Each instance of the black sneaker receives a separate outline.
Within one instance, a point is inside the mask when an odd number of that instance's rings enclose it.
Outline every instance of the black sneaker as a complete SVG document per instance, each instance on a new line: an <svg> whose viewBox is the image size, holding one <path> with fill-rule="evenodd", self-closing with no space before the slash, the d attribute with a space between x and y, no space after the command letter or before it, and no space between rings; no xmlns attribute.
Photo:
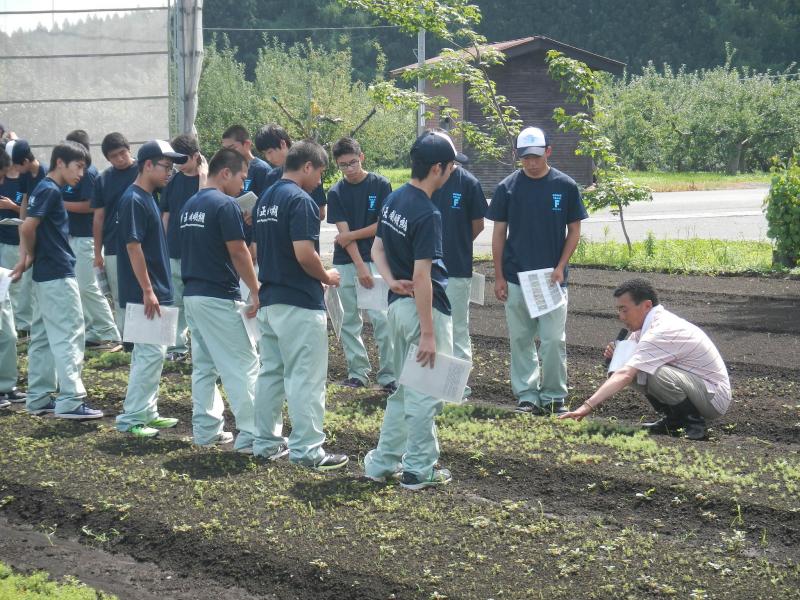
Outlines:
<svg viewBox="0 0 800 600"><path fill-rule="evenodd" d="M541 410L544 415L560 415L569 412L563 402L553 402L542 406Z"/></svg>
<svg viewBox="0 0 800 600"><path fill-rule="evenodd" d="M189 352L171 352L166 354L165 358L169 361L178 363L185 362L189 359Z"/></svg>
<svg viewBox="0 0 800 600"><path fill-rule="evenodd" d="M382 386L382 390L388 394L392 394L396 392L398 388L396 380L386 384Z"/></svg>
<svg viewBox="0 0 800 600"><path fill-rule="evenodd" d="M347 465L349 461L349 456L342 454L336 454L326 453L325 456L312 466L314 469L323 472L335 470L342 468Z"/></svg>
<svg viewBox="0 0 800 600"><path fill-rule="evenodd" d="M341 386L357 389L366 387L364 382L357 378L349 378L341 382Z"/></svg>
<svg viewBox="0 0 800 600"><path fill-rule="evenodd" d="M26 393L19 391L15 388L8 392L4 392L0 393L0 401L4 400L13 403L24 403L26 400Z"/></svg>
<svg viewBox="0 0 800 600"><path fill-rule="evenodd" d="M7 408L11 406L11 402L8 401L1 398L0 399L0 409L4 409Z"/></svg>
<svg viewBox="0 0 800 600"><path fill-rule="evenodd" d="M85 350L91 350L107 352L111 352L111 353L120 351L123 349L123 345L119 342L115 341L87 341L85 344Z"/></svg>
<svg viewBox="0 0 800 600"><path fill-rule="evenodd" d="M514 408L515 412L526 414L530 414L536 416L541 416L545 414L541 408L535 404L531 402L527 401L522 401Z"/></svg>
<svg viewBox="0 0 800 600"><path fill-rule="evenodd" d="M42 416L48 414L53 414L55 411L55 400L51 399L48 404L40 408L30 409L31 408L26 409L29 414L33 416Z"/></svg>
<svg viewBox="0 0 800 600"><path fill-rule="evenodd" d="M434 469L428 479L421 479L409 472L403 472L400 481L400 485L404 488L416 491L429 487L433 487L445 485L452 481L452 476L449 470L445 469Z"/></svg>

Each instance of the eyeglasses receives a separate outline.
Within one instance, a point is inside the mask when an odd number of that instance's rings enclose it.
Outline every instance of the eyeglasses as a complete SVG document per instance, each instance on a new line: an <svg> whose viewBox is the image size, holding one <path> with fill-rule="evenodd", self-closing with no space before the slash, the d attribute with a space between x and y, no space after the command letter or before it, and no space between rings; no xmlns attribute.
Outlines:
<svg viewBox="0 0 800 600"><path fill-rule="evenodd" d="M356 158L346 163L337 163L338 168L342 171L349 170L347 169L353 168L360 164L360 159Z"/></svg>
<svg viewBox="0 0 800 600"><path fill-rule="evenodd" d="M154 166L160 166L164 168L164 169L168 171L172 170L173 166L172 164L166 164L161 162L158 162L154 163Z"/></svg>

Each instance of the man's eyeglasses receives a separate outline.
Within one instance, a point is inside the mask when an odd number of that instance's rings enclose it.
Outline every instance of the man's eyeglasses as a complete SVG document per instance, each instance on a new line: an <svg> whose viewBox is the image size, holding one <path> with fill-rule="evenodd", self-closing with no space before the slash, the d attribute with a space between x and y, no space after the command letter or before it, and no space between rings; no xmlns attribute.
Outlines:
<svg viewBox="0 0 800 600"><path fill-rule="evenodd" d="M356 158L346 163L337 163L338 168L343 171L353 168L360 164L360 159Z"/></svg>
<svg viewBox="0 0 800 600"><path fill-rule="evenodd" d="M170 171L172 170L173 166L172 164L168 164L160 162L156 162L155 165L163 167L165 170Z"/></svg>

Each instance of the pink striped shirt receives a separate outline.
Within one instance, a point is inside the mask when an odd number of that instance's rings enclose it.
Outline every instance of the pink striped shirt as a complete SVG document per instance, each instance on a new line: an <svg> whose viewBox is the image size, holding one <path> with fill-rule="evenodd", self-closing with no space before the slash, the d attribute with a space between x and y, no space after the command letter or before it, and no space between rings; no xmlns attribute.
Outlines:
<svg viewBox="0 0 800 600"><path fill-rule="evenodd" d="M638 344L632 357L625 364L652 376L660 366L668 365L678 368L698 376L704 381L708 392L714 394L711 404L723 415L731 403L731 391L729 378L726 366L718 350L706 334L700 328L670 312L660 305L651 309L641 331L632 333L630 339L637 340Z"/></svg>

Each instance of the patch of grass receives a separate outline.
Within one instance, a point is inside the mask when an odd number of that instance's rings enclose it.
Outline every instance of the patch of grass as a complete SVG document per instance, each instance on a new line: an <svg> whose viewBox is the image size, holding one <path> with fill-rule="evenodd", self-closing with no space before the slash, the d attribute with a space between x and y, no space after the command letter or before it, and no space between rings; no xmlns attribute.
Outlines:
<svg viewBox="0 0 800 600"><path fill-rule="evenodd" d="M627 174L635 183L648 186L655 192L665 192L743 188L770 184L772 174L760 172L729 175L724 173L704 172L662 172L632 171Z"/></svg>
<svg viewBox="0 0 800 600"><path fill-rule="evenodd" d="M374 171L389 179L393 190L397 189L410 180L410 168L379 168Z"/></svg>
<svg viewBox="0 0 800 600"><path fill-rule="evenodd" d="M0 562L0 599L29 600L115 600L116 596L93 590L71 577L66 577L64 583L57 583L50 581L47 574L43 572L38 572L28 576L16 573L6 565Z"/></svg>

